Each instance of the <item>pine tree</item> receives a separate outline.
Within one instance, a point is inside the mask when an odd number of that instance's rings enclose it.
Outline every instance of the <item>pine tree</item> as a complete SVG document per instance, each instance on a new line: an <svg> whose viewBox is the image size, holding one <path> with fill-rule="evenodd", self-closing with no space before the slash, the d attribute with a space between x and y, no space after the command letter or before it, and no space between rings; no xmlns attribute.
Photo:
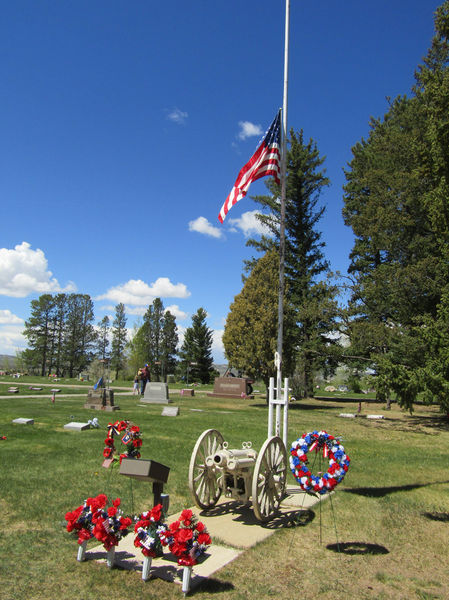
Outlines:
<svg viewBox="0 0 449 600"><path fill-rule="evenodd" d="M234 299L227 317L222 340L227 358L230 365L255 379L261 379L268 385L270 377L275 376L276 370L274 363L274 359L277 343L278 291L279 269L279 256L275 249L270 249L255 264L245 282L242 290ZM287 372L293 368L289 363L293 354L291 350L292 341L291 337L293 313L291 305L287 299L284 314L284 330L287 334L284 338L284 368Z"/></svg>
<svg viewBox="0 0 449 600"><path fill-rule="evenodd" d="M192 380L198 380L202 383L209 383L212 375L213 365L212 350L213 333L206 323L207 313L203 308L199 308L196 313L192 316L192 325L186 329L184 340L180 354L186 373L189 368L192 374Z"/></svg>
<svg viewBox="0 0 449 600"><path fill-rule="evenodd" d="M106 314L98 324L98 332L97 351L97 355L99 359L104 361L109 359L110 355L109 348L110 343L109 341L110 319Z"/></svg>
<svg viewBox="0 0 449 600"><path fill-rule="evenodd" d="M115 308L115 317L112 326L111 362L111 366L115 371L115 379L117 379L120 371L124 368L125 362L125 355L124 353L127 341L127 337L125 307L123 303L119 303Z"/></svg>
<svg viewBox="0 0 449 600"><path fill-rule="evenodd" d="M178 339L176 320L175 316L171 314L171 312L167 310L164 314L161 336L161 354L160 352L161 366L162 380L166 382L167 380L167 376L170 372L174 372L176 365L176 358Z"/></svg>
<svg viewBox="0 0 449 600"><path fill-rule="evenodd" d="M336 287L328 283L326 276L330 267L324 256L324 245L317 227L325 209L318 205L321 190L330 183L322 167L324 162L313 139L305 143L302 131L296 133L291 129L287 159L286 200L285 207L285 263L286 297L296 313L290 325L293 330L288 332L284 329L285 335L295 340L291 348L296 347L297 354L295 362L283 352L283 374L292 375L286 368L286 364L296 365L296 371L302 383L302 396L313 396L313 379L315 371L334 361L333 355L327 349L335 343L336 322L338 310L335 298L337 291ZM266 184L272 195L253 198L264 210L258 217L271 233L258 240L250 239L247 244L263 252L279 245L280 211L280 188L273 180ZM254 265L254 259L247 264L247 269Z"/></svg>

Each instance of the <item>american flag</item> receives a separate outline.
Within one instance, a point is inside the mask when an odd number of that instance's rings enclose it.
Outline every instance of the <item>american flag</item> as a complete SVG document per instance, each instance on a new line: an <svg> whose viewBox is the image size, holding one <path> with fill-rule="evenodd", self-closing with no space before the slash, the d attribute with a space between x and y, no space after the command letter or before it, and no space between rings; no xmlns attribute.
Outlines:
<svg viewBox="0 0 449 600"><path fill-rule="evenodd" d="M272 175L279 184L280 182L279 174L280 170L280 120L281 110L277 115L257 149L251 158L242 168L231 191L221 209L218 218L222 224L230 209L240 200L246 195L251 183L259 178Z"/></svg>

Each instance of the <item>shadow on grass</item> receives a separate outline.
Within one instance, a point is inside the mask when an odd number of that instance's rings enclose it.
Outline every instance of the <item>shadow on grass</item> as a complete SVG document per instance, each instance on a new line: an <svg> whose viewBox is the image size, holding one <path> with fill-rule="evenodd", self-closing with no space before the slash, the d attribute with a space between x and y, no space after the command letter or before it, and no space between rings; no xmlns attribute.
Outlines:
<svg viewBox="0 0 449 600"><path fill-rule="evenodd" d="M433 512L423 512L422 515L423 516L431 520L433 520L443 522L449 522L449 513Z"/></svg>
<svg viewBox="0 0 449 600"><path fill-rule="evenodd" d="M383 546L376 544L360 542L341 542L327 545L326 548L332 551L350 555L371 555L388 554L389 550Z"/></svg>
<svg viewBox="0 0 449 600"><path fill-rule="evenodd" d="M371 487L349 488L343 489L342 492L350 493L367 497L373 497L375 498L384 497L392 493L408 491L434 485L447 484L449 481L443 481L439 482L431 482L424 484L408 484L400 486L380 487Z"/></svg>
<svg viewBox="0 0 449 600"><path fill-rule="evenodd" d="M224 592L234 590L235 586L231 582L223 581L218 579L212 578L208 578L198 584L198 585L195 589L195 595L206 593L211 594Z"/></svg>
<svg viewBox="0 0 449 600"><path fill-rule="evenodd" d="M242 504L236 501L230 500L217 505L210 509L201 511L199 516L208 517L217 517L225 515L232 514L232 519L234 522L241 523L248 526L257 526L266 529L275 530L290 527L305 526L315 518L315 514L312 510L308 509L295 508L287 511L285 510L276 512L268 522L262 522L257 519L250 504Z"/></svg>

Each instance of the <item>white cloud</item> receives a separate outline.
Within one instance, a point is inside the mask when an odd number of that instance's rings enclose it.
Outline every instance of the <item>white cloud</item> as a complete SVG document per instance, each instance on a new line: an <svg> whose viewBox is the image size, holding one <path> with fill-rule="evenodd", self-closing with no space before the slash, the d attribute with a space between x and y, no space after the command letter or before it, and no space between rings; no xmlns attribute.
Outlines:
<svg viewBox="0 0 449 600"><path fill-rule="evenodd" d="M259 214L257 210L252 211L248 211L244 213L238 218L228 218L229 225L234 226L230 231L234 231L237 229L241 230L244 234L246 238L253 234L266 235L268 236L272 234L269 229L256 218L256 215Z"/></svg>
<svg viewBox="0 0 449 600"><path fill-rule="evenodd" d="M130 280L123 284L110 288L106 293L95 298L95 300L109 300L116 303L121 303L134 306L147 306L151 304L156 297L164 298L169 297L187 298L191 295L184 283L173 284L167 277L160 277L150 285L141 280Z"/></svg>
<svg viewBox="0 0 449 600"><path fill-rule="evenodd" d="M71 292L76 291L76 287L71 281L63 289L56 278L52 277L52 272L48 270L48 262L43 251L39 249L32 250L30 244L26 242L22 242L22 244L16 245L14 249L0 248L0 294L12 297L25 297L32 293L42 293Z"/></svg>
<svg viewBox="0 0 449 600"><path fill-rule="evenodd" d="M167 115L167 119L168 119L175 123L180 124L184 124L186 120L188 117L188 113L177 108L172 109Z"/></svg>
<svg viewBox="0 0 449 600"><path fill-rule="evenodd" d="M189 231L195 231L216 238L221 238L223 234L221 230L217 227L214 226L204 217L201 216L196 219L189 222Z"/></svg>
<svg viewBox="0 0 449 600"><path fill-rule="evenodd" d="M223 328L219 330L213 330L212 352L214 356L214 360L222 360L221 356L224 356L224 348L222 338L224 332Z"/></svg>
<svg viewBox="0 0 449 600"><path fill-rule="evenodd" d="M11 311L7 309L5 310L0 310L0 323L1 325L8 324L19 325L19 324L23 325L24 324L24 320L20 318L11 312Z"/></svg>
<svg viewBox="0 0 449 600"><path fill-rule="evenodd" d="M238 139L244 140L250 137L262 135L263 131L260 125L254 124L248 121L239 121L240 132L238 134Z"/></svg>
<svg viewBox="0 0 449 600"><path fill-rule="evenodd" d="M171 305L166 307L165 311L170 311L171 314L175 316L175 318L179 320L183 320L187 319L188 315L188 314L180 309L178 305Z"/></svg>
<svg viewBox="0 0 449 600"><path fill-rule="evenodd" d="M5 354L15 356L17 351L25 349L27 345L27 341L23 335L23 324L6 324L0 323L0 354Z"/></svg>

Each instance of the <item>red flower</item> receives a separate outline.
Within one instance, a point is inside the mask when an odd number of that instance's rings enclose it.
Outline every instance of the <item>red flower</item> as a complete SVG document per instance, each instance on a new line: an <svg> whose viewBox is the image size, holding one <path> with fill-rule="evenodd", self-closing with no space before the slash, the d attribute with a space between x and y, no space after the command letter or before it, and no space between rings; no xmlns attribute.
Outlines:
<svg viewBox="0 0 449 600"><path fill-rule="evenodd" d="M87 529L83 528L79 531L78 538L78 544L82 544L85 541L90 539L91 538L91 534Z"/></svg>
<svg viewBox="0 0 449 600"><path fill-rule="evenodd" d="M117 512L117 508L114 506L110 507L109 507L107 511L108 516L111 517L115 516Z"/></svg>
<svg viewBox="0 0 449 600"><path fill-rule="evenodd" d="M199 544L206 545L210 545L211 543L211 539L208 533L206 532L199 534L197 540Z"/></svg>
<svg viewBox="0 0 449 600"><path fill-rule="evenodd" d="M170 544L170 550L175 556L179 556L187 552L187 548L186 544L175 541L171 546Z"/></svg>
<svg viewBox="0 0 449 600"><path fill-rule="evenodd" d="M133 439L132 442L134 448L137 448L142 446L142 440L140 439Z"/></svg>
<svg viewBox="0 0 449 600"><path fill-rule="evenodd" d="M180 516L180 520L184 521L189 520L189 522L192 518L193 514L191 510L190 509L186 509L182 511Z"/></svg>
<svg viewBox="0 0 449 600"><path fill-rule="evenodd" d="M179 530L180 522L181 521L175 521L169 525L169 528L171 532L175 532L178 528Z"/></svg>
<svg viewBox="0 0 449 600"><path fill-rule="evenodd" d="M113 502L113 506L115 507L119 507L121 503L121 499L120 498L116 498Z"/></svg>
<svg viewBox="0 0 449 600"><path fill-rule="evenodd" d="M180 557L178 560L178 564L181 566L193 566L196 564L196 560L193 558L189 556L184 556L186 557Z"/></svg>
<svg viewBox="0 0 449 600"><path fill-rule="evenodd" d="M205 526L202 522L198 522L196 525L196 530L199 532L201 532L205 530Z"/></svg>
<svg viewBox="0 0 449 600"><path fill-rule="evenodd" d="M106 458L110 458L113 453L112 448L106 447L103 451L103 456Z"/></svg>
<svg viewBox="0 0 449 600"><path fill-rule="evenodd" d="M126 429L127 427L127 422L125 421L121 421L116 423L116 428L117 426L118 431L122 431Z"/></svg>
<svg viewBox="0 0 449 600"><path fill-rule="evenodd" d="M128 517L121 517L120 520L120 530L126 529L128 527L132 524L132 519Z"/></svg>
<svg viewBox="0 0 449 600"><path fill-rule="evenodd" d="M122 459L125 458L129 457L128 456L126 453L122 453L121 455L120 453L120 459L119 457L120 463L120 464L122 463Z"/></svg>
<svg viewBox="0 0 449 600"><path fill-rule="evenodd" d="M151 516L154 520L156 522L160 521L162 514L162 506L161 504L157 504L151 511Z"/></svg>
<svg viewBox="0 0 449 600"><path fill-rule="evenodd" d="M193 538L193 533L191 529L187 529L183 528L179 529L175 535L176 540L179 542L184 543L188 541Z"/></svg>
<svg viewBox="0 0 449 600"><path fill-rule="evenodd" d="M134 425L131 428L131 432L135 433L139 433L140 432L140 428L138 426Z"/></svg>
<svg viewBox="0 0 449 600"><path fill-rule="evenodd" d="M114 442L113 438L106 438L104 442L106 446L110 446L108 447L114 446Z"/></svg>

